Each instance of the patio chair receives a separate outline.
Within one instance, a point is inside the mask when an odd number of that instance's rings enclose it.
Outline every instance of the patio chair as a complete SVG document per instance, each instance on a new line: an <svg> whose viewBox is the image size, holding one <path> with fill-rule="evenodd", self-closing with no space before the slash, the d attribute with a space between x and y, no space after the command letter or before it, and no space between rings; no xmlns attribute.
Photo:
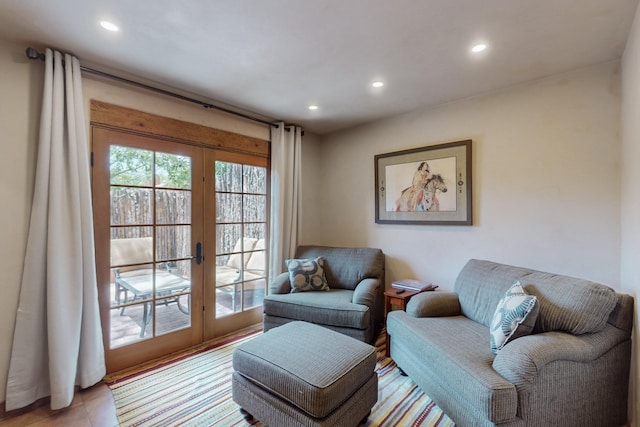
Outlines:
<svg viewBox="0 0 640 427"><path fill-rule="evenodd" d="M146 328L152 317L153 311L152 299L154 288L153 249L153 239L151 237L135 238L111 239L111 265L114 266L112 280L115 285L115 301L118 306L122 305L120 315L124 315L125 308L136 301L143 301L143 316L140 337L144 337ZM164 298L156 303L166 305L175 302L182 313L189 314L189 304L182 304L180 300L180 294L190 289L190 280L179 275L169 263L160 263L155 271L155 298Z"/></svg>
<svg viewBox="0 0 640 427"><path fill-rule="evenodd" d="M228 293L231 297L231 309L235 312L239 303L240 285L244 282L243 288L245 299L245 306L250 306L254 305L254 299L259 298L264 295L265 283L265 240L247 237L236 241L233 251L225 265L216 265L216 288L222 292ZM244 260L241 252L244 252Z"/></svg>

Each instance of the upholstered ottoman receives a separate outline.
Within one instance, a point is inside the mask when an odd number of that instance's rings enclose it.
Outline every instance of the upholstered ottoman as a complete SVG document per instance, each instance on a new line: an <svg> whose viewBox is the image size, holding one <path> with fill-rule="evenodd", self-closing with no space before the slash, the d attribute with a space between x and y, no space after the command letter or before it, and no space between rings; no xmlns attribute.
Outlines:
<svg viewBox="0 0 640 427"><path fill-rule="evenodd" d="M232 393L234 401L240 405L247 418L254 417L270 427L304 426L355 426L366 419L377 399L378 385L375 371L376 355L375 348L363 342L314 324L296 321L277 327L239 346L233 353Z"/></svg>

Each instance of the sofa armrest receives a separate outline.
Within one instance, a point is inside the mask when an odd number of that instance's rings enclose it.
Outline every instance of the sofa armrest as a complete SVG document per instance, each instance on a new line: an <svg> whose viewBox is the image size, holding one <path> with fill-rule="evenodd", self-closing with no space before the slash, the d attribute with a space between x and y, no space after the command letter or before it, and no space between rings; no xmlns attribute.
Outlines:
<svg viewBox="0 0 640 427"><path fill-rule="evenodd" d="M352 299L352 303L357 304L365 305L371 308L375 306L376 301L379 287L383 285L379 279L372 278L368 278L363 280L356 286Z"/></svg>
<svg viewBox="0 0 640 427"><path fill-rule="evenodd" d="M504 346L498 353L493 362L493 369L518 388L526 387L531 384L542 369L548 364L558 360L586 363L596 360L616 345L628 338L624 333L611 325L607 325L603 331L591 334L577 335L556 331L530 335L518 338Z"/></svg>
<svg viewBox="0 0 640 427"><path fill-rule="evenodd" d="M275 294L285 294L291 292L291 287L289 277L289 273L282 273L277 276L269 283L268 288L268 295Z"/></svg>
<svg viewBox="0 0 640 427"><path fill-rule="evenodd" d="M443 317L461 315L461 309L457 294L453 292L432 291L420 293L412 297L409 301L406 307L406 313L414 317Z"/></svg>

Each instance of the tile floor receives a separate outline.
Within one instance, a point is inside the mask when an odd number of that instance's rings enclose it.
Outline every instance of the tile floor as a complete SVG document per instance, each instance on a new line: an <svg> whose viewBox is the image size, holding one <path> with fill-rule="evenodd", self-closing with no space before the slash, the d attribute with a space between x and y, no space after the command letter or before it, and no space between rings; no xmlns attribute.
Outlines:
<svg viewBox="0 0 640 427"><path fill-rule="evenodd" d="M48 404L25 411L21 410L6 414L0 421L0 427L22 427L26 426L33 427L119 427L112 394L108 386L103 383L99 383L93 387L77 392L71 406L65 409L53 411L49 408Z"/></svg>

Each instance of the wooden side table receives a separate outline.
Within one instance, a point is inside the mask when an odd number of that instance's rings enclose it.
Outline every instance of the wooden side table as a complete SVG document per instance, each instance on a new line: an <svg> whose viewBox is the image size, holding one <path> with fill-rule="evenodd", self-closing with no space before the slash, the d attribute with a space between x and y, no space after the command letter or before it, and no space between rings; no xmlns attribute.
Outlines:
<svg viewBox="0 0 640 427"><path fill-rule="evenodd" d="M395 288L392 288L384 292L385 298L385 327L386 325L386 318L387 314L391 311L393 306L397 306L399 309L404 310L406 309L406 305L410 298L420 292L414 291L409 291L407 290L401 291ZM390 355L390 338L388 332L386 334L386 356L389 357Z"/></svg>

